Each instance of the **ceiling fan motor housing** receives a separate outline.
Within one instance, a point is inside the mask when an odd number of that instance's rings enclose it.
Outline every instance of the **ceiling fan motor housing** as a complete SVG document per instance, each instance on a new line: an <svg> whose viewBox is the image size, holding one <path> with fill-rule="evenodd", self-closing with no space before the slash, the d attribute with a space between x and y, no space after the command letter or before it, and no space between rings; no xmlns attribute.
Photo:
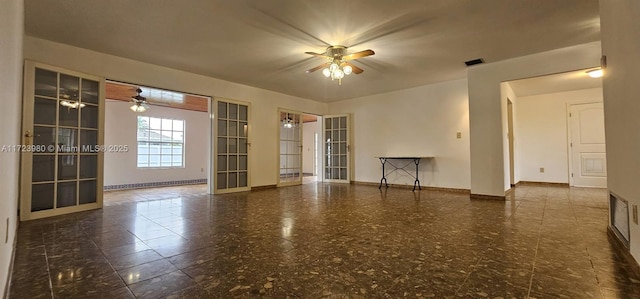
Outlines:
<svg viewBox="0 0 640 299"><path fill-rule="evenodd" d="M342 57L346 55L347 49L347 47L339 45L335 45L337 46L331 46L327 48L326 52L326 56L332 57L335 59L342 59Z"/></svg>

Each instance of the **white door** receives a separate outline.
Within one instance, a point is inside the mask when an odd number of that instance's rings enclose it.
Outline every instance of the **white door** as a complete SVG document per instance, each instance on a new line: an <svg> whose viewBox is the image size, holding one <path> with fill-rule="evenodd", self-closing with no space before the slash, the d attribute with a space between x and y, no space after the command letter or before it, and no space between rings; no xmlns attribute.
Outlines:
<svg viewBox="0 0 640 299"><path fill-rule="evenodd" d="M570 180L572 186L589 187L598 187L605 188L607 184L605 142L603 103L592 103L588 104L571 105L569 110L570 114L570 133L571 171Z"/></svg>
<svg viewBox="0 0 640 299"><path fill-rule="evenodd" d="M21 162L21 175L20 216L21 220L28 220L99 208L102 207L103 181L103 154L106 149L103 145L104 111L104 79L102 78L28 61L25 64L23 114L23 147L19 149L22 153Z"/></svg>
<svg viewBox="0 0 640 299"><path fill-rule="evenodd" d="M349 138L350 134L349 115L330 115L324 117L323 127L324 137L324 164L323 179L327 182L337 182L350 183L350 144Z"/></svg>
<svg viewBox="0 0 640 299"><path fill-rule="evenodd" d="M302 183L302 151L303 147L302 142L302 114L297 112L280 110L279 115L279 165L278 186L298 185Z"/></svg>
<svg viewBox="0 0 640 299"><path fill-rule="evenodd" d="M223 99L216 99L214 106L216 108L215 113L215 133L216 137L214 140L215 155L214 166L214 179L215 185L214 194L247 191L251 189L250 180L250 165L249 160L250 141L249 137L250 111L250 107L248 103L241 102Z"/></svg>

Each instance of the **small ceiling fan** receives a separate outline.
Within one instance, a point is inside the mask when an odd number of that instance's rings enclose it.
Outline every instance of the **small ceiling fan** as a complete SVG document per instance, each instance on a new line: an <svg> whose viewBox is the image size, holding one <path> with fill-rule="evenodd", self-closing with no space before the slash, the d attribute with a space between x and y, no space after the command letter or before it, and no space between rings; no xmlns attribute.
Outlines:
<svg viewBox="0 0 640 299"><path fill-rule="evenodd" d="M365 71L349 62L349 61L369 56L374 55L374 51L370 49L354 53L347 54L347 47L338 45L328 47L324 53L304 52L307 54L319 57L326 58L326 62L318 66L308 70L305 72L310 73L322 69L322 72L325 77L329 77L333 80L337 80L341 86L341 81L344 76L352 73L359 74Z"/></svg>
<svg viewBox="0 0 640 299"><path fill-rule="evenodd" d="M147 100L145 97L141 96L142 90L139 88L136 89L137 95L131 97L131 102L134 104L129 108L134 112L143 112L150 108L151 107L147 104Z"/></svg>

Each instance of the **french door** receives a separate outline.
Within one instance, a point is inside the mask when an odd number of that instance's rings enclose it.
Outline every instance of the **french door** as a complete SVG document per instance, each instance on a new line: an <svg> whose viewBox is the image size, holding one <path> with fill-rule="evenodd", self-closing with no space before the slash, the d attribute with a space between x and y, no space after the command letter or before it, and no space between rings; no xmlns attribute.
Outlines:
<svg viewBox="0 0 640 299"><path fill-rule="evenodd" d="M280 110L279 115L279 165L278 186L282 186L297 185L302 183L302 124L302 114L296 112Z"/></svg>
<svg viewBox="0 0 640 299"><path fill-rule="evenodd" d="M324 160L323 164L324 168L323 175L324 181L329 182L337 182L350 183L350 125L349 115L332 115L324 116L323 128L324 136Z"/></svg>
<svg viewBox="0 0 640 299"><path fill-rule="evenodd" d="M104 86L104 78L80 73L29 61L26 61L24 76L23 125L23 139L19 149L21 153L21 177L20 216L21 220L28 220L99 208L102 208L103 170Z"/></svg>
<svg viewBox="0 0 640 299"><path fill-rule="evenodd" d="M217 194L244 191L250 190L250 165L249 160L250 141L249 137L250 107L248 103L241 102L223 99L216 99L214 106L216 109L214 114L215 118L215 128L214 132L216 132L214 148L215 148L215 162L213 166L214 172L214 188L213 193Z"/></svg>

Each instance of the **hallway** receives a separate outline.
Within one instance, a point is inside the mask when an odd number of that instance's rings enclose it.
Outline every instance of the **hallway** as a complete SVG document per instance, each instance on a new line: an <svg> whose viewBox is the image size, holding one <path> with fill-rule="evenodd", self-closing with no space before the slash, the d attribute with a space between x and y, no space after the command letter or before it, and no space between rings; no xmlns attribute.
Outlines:
<svg viewBox="0 0 640 299"><path fill-rule="evenodd" d="M640 298L640 280L609 244L607 237L607 191L602 189L532 186L518 186L506 201L470 200L468 194L431 191L412 192L402 188L379 191L375 186L318 183L226 195L189 194L138 201L105 202L105 209L22 223L19 232L10 298L228 298L236 297L317 298L390 298L411 297L442 298L465 297L545 298L552 297L588 298ZM117 193L119 198L134 197L144 189Z"/></svg>

